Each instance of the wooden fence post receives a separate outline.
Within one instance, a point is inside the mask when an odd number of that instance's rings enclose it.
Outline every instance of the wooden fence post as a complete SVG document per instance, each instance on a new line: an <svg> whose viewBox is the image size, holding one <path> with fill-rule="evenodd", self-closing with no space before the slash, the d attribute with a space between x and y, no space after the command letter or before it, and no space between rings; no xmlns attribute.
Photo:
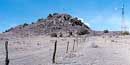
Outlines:
<svg viewBox="0 0 130 65"><path fill-rule="evenodd" d="M77 49L78 47L79 39L77 37Z"/></svg>
<svg viewBox="0 0 130 65"><path fill-rule="evenodd" d="M5 46L6 56L5 61L5 65L9 65L8 53L8 41L5 42Z"/></svg>
<svg viewBox="0 0 130 65"><path fill-rule="evenodd" d="M75 48L75 40L74 38L73 50L74 52Z"/></svg>
<svg viewBox="0 0 130 65"><path fill-rule="evenodd" d="M55 42L54 49L52 62L55 63L55 60L56 52L57 48L56 50L57 46L57 39Z"/></svg>
<svg viewBox="0 0 130 65"><path fill-rule="evenodd" d="M66 53L68 53L69 44L69 40L67 43L67 46Z"/></svg>

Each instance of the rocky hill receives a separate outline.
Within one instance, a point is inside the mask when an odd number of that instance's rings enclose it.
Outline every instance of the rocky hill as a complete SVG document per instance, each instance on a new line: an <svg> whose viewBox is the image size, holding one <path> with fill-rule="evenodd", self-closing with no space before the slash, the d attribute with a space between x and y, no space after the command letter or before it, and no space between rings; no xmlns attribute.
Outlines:
<svg viewBox="0 0 130 65"><path fill-rule="evenodd" d="M10 34L18 36L27 36L40 35L44 35L59 36L75 36L80 35L89 34L92 30L80 20L78 18L74 17L70 16L72 15L66 14L61 14L55 13L53 14L49 14L47 18L45 19L38 19L38 21L34 23L30 24L26 24L26 23L22 25L19 25L13 28L9 28L11 29L5 31L4 33L6 34Z"/></svg>

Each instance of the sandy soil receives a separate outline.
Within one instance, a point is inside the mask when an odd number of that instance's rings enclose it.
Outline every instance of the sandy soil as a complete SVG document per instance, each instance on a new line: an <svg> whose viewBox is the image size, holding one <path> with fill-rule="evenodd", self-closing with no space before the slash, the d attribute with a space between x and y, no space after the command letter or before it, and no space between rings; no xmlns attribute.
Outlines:
<svg viewBox="0 0 130 65"><path fill-rule="evenodd" d="M104 36L81 37L77 37L73 38L74 37L68 38L54 38L43 36L31 37L25 38L7 37L9 40L9 53L10 65L130 65L130 36L107 36L103 35ZM4 44L5 40L3 39L1 39L0 42L0 65L4 65L5 57L5 49ZM57 45L56 60L56 64L52 64L52 58L54 47L54 43L56 39L58 41ZM69 49L67 54L66 52L67 44L69 41ZM74 40L76 40L75 43L74 49L73 51Z"/></svg>

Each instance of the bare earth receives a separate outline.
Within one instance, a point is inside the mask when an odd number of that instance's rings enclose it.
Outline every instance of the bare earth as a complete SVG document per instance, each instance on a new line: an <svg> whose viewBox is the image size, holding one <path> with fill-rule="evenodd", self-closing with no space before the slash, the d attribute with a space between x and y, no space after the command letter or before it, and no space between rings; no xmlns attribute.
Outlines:
<svg viewBox="0 0 130 65"><path fill-rule="evenodd" d="M130 36L109 36L105 35L103 36L99 36L83 37L79 37L57 38L53 38L44 36L30 37L23 38L11 37L7 37L9 40L9 53L10 65L126 65L130 65ZM4 65L5 57L5 48L4 44L5 40L1 38L0 43L0 65ZM52 58L54 47L54 43L56 39L58 41L57 46L56 59L56 63L54 64L52 62ZM68 41L69 43L69 49L68 53L66 53L67 43ZM74 40L76 40L75 42L74 51L73 49Z"/></svg>

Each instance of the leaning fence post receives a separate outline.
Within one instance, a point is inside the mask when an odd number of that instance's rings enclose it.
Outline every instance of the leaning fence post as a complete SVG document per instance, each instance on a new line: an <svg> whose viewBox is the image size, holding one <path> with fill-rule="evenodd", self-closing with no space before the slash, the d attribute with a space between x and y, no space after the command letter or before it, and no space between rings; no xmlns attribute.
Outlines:
<svg viewBox="0 0 130 65"><path fill-rule="evenodd" d="M5 42L5 46L6 56L5 61L5 65L9 65L8 53L8 41Z"/></svg>
<svg viewBox="0 0 130 65"><path fill-rule="evenodd" d="M77 47L78 49L78 44L79 40L77 37Z"/></svg>
<svg viewBox="0 0 130 65"><path fill-rule="evenodd" d="M69 44L69 40L67 43L67 46L66 53L68 53Z"/></svg>
<svg viewBox="0 0 130 65"><path fill-rule="evenodd" d="M74 49L75 45L75 40L74 38L73 50L74 51L75 47Z"/></svg>
<svg viewBox="0 0 130 65"><path fill-rule="evenodd" d="M52 62L55 63L55 59L56 53L57 43L57 39L55 42L54 49Z"/></svg>

